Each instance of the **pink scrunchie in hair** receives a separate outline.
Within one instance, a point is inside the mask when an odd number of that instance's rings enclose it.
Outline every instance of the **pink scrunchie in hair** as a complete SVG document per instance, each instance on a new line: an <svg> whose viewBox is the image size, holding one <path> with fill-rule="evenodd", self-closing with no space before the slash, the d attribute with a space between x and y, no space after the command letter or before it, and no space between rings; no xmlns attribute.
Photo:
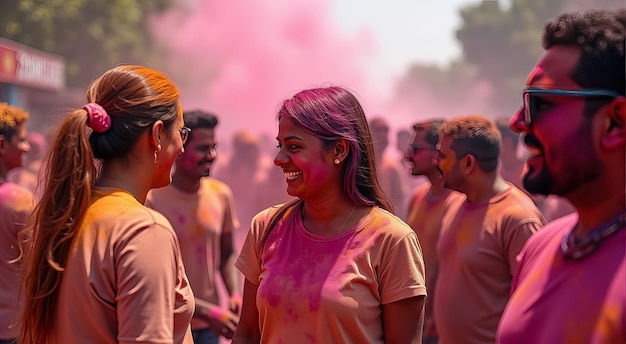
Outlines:
<svg viewBox="0 0 626 344"><path fill-rule="evenodd" d="M89 117L87 124L92 130L98 133L103 133L107 131L110 127L111 123L111 118L103 107L96 103L88 103L82 107L87 111Z"/></svg>

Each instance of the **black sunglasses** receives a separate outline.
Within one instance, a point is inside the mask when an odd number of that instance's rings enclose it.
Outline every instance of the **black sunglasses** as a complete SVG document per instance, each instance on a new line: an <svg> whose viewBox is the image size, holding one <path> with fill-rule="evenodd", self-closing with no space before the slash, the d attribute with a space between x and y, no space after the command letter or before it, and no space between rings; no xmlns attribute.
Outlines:
<svg viewBox="0 0 626 344"><path fill-rule="evenodd" d="M530 87L524 89L523 94L524 117L525 123L528 126L531 122L538 109L538 105L540 102L536 99L545 96L556 96L579 97L591 98L600 97L605 97L616 98L624 95L612 90L602 89L590 89L572 90L552 89L536 88Z"/></svg>
<svg viewBox="0 0 626 344"><path fill-rule="evenodd" d="M422 145L414 144L413 143L408 145L409 148L411 153L414 154L421 150L436 150L436 148L431 146Z"/></svg>

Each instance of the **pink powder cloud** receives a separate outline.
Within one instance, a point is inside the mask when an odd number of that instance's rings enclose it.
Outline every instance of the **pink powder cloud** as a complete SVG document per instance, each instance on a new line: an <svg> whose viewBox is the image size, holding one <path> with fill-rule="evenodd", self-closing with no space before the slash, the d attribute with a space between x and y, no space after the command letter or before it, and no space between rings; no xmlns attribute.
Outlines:
<svg viewBox="0 0 626 344"><path fill-rule="evenodd" d="M255 132L268 131L273 135L276 127L274 116L281 101L302 89L329 84L335 84L345 86L356 92L361 99L367 99L367 104L378 104L384 102L374 90L367 66L376 58L376 46L372 36L366 30L352 37L341 36L330 14L329 0L306 0L302 1L280 0L257 1L233 0L225 2L214 0L200 0L178 8L153 19L151 24L156 38L163 50L169 74L181 88L183 104L186 109L199 108L215 111L221 119L220 131L230 132L243 129Z"/></svg>
<svg viewBox="0 0 626 344"><path fill-rule="evenodd" d="M361 101L368 117L386 116L393 130L410 127L413 122L434 117L448 117L470 113L478 113L484 109L488 86L480 85L467 89L472 96L461 102L433 93L427 86L417 87L402 100L385 93L381 84L393 83L394 76L384 75L376 67L379 56L379 47L372 33L365 28L352 36L342 33L332 14L331 0L271 0L261 1L239 0L179 0L178 6L165 14L152 18L151 25L154 36L162 51L168 73L181 89L184 109L199 108L216 112L219 117L220 153L227 152L232 132L244 130L260 135L264 133L272 137L276 134L275 114L282 100L303 89L331 84L345 86L355 92ZM395 135L391 135L390 148L394 145Z"/></svg>

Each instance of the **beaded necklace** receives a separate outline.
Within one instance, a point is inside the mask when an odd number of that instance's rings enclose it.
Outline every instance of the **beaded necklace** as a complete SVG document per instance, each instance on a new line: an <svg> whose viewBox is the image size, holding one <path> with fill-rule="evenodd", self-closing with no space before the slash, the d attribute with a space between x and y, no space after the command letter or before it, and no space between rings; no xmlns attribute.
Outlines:
<svg viewBox="0 0 626 344"><path fill-rule="evenodd" d="M561 242L561 251L565 258L571 260L578 260L583 258L595 251L602 241L611 235L626 227L626 213L623 213L618 216L606 224L592 231L579 241L574 237L573 232L577 226L565 234Z"/></svg>

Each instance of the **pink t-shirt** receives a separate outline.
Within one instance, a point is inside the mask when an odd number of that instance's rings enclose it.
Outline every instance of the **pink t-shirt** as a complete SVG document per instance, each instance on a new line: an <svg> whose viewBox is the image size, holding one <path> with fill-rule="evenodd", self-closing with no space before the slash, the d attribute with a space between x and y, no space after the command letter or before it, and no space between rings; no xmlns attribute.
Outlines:
<svg viewBox="0 0 626 344"><path fill-rule="evenodd" d="M407 225L391 214L375 206L355 227L336 236L324 237L313 235L304 228L301 218L301 203L272 229L263 250L260 243L267 224L276 208L271 208L258 214L255 218L236 265L250 282L258 286L257 301L262 343L382 343L384 339L382 305L411 297L425 295L423 262L420 248L416 235Z"/></svg>
<svg viewBox="0 0 626 344"><path fill-rule="evenodd" d="M509 298L511 281L517 265L516 257L529 237L545 224L544 218L532 201L524 192L512 186L483 203L470 203L466 201L442 231L438 242L439 272L434 300L435 319L441 344L472 343L494 343L499 319Z"/></svg>
<svg viewBox="0 0 626 344"><path fill-rule="evenodd" d="M55 327L56 342L65 344L82 343L181 343L186 333L194 308L193 294L187 280L181 257L177 238L168 220L161 214L140 204L131 194L119 189L97 188L70 252L61 285Z"/></svg>
<svg viewBox="0 0 626 344"><path fill-rule="evenodd" d="M560 246L563 236L575 226L578 220L578 214L574 213L551 222L529 240L519 256L519 267L512 284L512 295L502 317L498 330L497 342L502 344L515 343L551 344L556 343L583 343L587 344L614 343L626 343L626 230L622 229L604 240L593 253L579 260L568 260L561 253Z"/></svg>
<svg viewBox="0 0 626 344"><path fill-rule="evenodd" d="M21 261L15 261L20 255L20 247L18 243L18 233L24 229L27 219L30 215L34 206L32 193L20 186L10 182L0 183L0 339L15 339L18 334L15 323L18 318L22 308L22 300L18 296Z"/></svg>
<svg viewBox="0 0 626 344"><path fill-rule="evenodd" d="M206 177L201 179L200 188L194 193L183 192L172 185L162 188L152 190L148 195L146 205L158 211L168 218L177 234L187 275L195 297L219 305L220 301L218 295L216 283L216 274L219 270L221 248L220 241L222 233L232 233L234 228L238 227L238 221L235 214L233 196L229 187L222 182L215 179ZM192 329L198 329L209 328L209 323L194 316L192 320Z"/></svg>

